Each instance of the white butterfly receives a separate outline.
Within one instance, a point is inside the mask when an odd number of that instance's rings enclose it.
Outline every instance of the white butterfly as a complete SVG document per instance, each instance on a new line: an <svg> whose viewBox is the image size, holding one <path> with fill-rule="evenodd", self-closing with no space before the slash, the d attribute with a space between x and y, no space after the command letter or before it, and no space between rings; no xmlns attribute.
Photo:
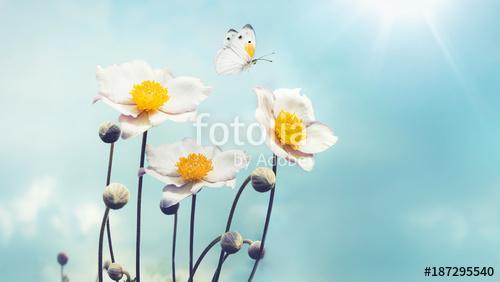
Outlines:
<svg viewBox="0 0 500 282"><path fill-rule="evenodd" d="M216 71L219 74L229 74L238 73L244 70L248 70L253 65L257 63L257 61L262 60L272 62L271 60L263 59L263 57L255 59L254 58L256 47L256 36L253 28L250 24L246 24L239 32L231 28L226 34L223 43L223 48L218 51L215 61Z"/></svg>

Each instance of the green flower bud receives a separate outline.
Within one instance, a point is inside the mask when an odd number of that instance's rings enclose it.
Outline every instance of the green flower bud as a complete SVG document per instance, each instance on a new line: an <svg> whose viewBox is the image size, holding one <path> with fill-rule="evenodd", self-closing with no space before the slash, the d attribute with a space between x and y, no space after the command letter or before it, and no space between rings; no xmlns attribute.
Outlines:
<svg viewBox="0 0 500 282"><path fill-rule="evenodd" d="M58 263L62 266L66 265L68 261L68 256L63 252L62 252L58 254L57 259Z"/></svg>
<svg viewBox="0 0 500 282"><path fill-rule="evenodd" d="M224 234L223 233L220 243L221 246L224 251L229 254L233 254L239 251L241 248L243 244L243 239L241 235L237 232L231 232L231 231Z"/></svg>
<svg viewBox="0 0 500 282"><path fill-rule="evenodd" d="M248 254L251 258L255 260L259 257L259 252L261 247L261 243L260 241L256 241L252 243L248 249ZM263 249L261 255L261 259L263 258L265 253L265 249Z"/></svg>
<svg viewBox="0 0 500 282"><path fill-rule="evenodd" d="M160 202L160 208L163 213L167 215L171 215L176 214L179 208L179 203L176 204L171 206L168 206L169 202L165 199L162 199Z"/></svg>
<svg viewBox="0 0 500 282"><path fill-rule="evenodd" d="M99 128L99 136L103 142L108 143L112 143L116 142L119 138L121 134L121 130L120 126L112 122L108 121L101 124Z"/></svg>
<svg viewBox="0 0 500 282"><path fill-rule="evenodd" d="M111 263L107 271L108 275L109 276L111 280L118 281L123 277L123 270L122 266L116 263Z"/></svg>
<svg viewBox="0 0 500 282"><path fill-rule="evenodd" d="M262 193L266 192L275 187L276 179L276 177L274 173L271 169L264 167L259 167L253 171L251 175L251 180L253 188L257 191Z"/></svg>
<svg viewBox="0 0 500 282"><path fill-rule="evenodd" d="M106 187L104 192L103 195L103 200L107 207L111 209L119 209L126 205L129 199L129 192L127 188L122 184L118 183L112 183Z"/></svg>

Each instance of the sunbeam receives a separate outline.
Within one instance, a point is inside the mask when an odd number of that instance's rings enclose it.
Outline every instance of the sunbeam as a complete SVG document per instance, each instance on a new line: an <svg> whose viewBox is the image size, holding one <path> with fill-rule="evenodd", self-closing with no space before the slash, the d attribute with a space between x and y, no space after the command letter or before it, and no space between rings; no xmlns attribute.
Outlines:
<svg viewBox="0 0 500 282"><path fill-rule="evenodd" d="M433 37L444 56L450 67L454 73L461 84L464 85L464 77L455 60L440 31L436 24L435 20L431 14L424 14L425 21Z"/></svg>

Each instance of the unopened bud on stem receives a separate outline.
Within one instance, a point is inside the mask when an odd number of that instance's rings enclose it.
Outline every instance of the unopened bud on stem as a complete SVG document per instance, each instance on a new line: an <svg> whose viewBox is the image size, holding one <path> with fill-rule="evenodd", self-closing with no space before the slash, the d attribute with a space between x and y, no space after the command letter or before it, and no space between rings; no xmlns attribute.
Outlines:
<svg viewBox="0 0 500 282"><path fill-rule="evenodd" d="M261 242L260 241L256 241L252 243L248 249L248 254L252 259L256 260L259 256L259 254L261 246ZM265 249L263 249L261 255L261 259L264 257Z"/></svg>
<svg viewBox="0 0 500 282"><path fill-rule="evenodd" d="M116 142L119 138L121 134L121 129L119 125L109 121L101 124L99 128L99 136L103 142L108 143L112 143Z"/></svg>
<svg viewBox="0 0 500 282"><path fill-rule="evenodd" d="M127 188L122 184L118 183L112 183L106 187L104 192L103 195L103 200L107 207L111 209L119 209L126 205L129 199L129 192Z"/></svg>
<svg viewBox="0 0 500 282"><path fill-rule="evenodd" d="M57 259L58 263L62 266L66 265L68 261L68 256L63 252L62 252L58 254Z"/></svg>
<svg viewBox="0 0 500 282"><path fill-rule="evenodd" d="M115 281L119 281L123 276L123 270L122 266L116 263L111 263L107 271L109 278Z"/></svg>
<svg viewBox="0 0 500 282"><path fill-rule="evenodd" d="M233 254L239 251L241 248L243 244L243 239L241 235L237 232L230 231L223 234L220 243L221 246L224 251L229 254Z"/></svg>
<svg viewBox="0 0 500 282"><path fill-rule="evenodd" d="M255 190L259 192L266 192L274 188L275 186L276 181L276 177L274 173L271 169L263 167L259 167L253 171L251 175L251 179L252 185Z"/></svg>
<svg viewBox="0 0 500 282"><path fill-rule="evenodd" d="M168 202L166 199L162 199L160 202L160 208L163 213L167 215L171 215L176 214L179 208L179 203L176 204L171 206L168 206Z"/></svg>

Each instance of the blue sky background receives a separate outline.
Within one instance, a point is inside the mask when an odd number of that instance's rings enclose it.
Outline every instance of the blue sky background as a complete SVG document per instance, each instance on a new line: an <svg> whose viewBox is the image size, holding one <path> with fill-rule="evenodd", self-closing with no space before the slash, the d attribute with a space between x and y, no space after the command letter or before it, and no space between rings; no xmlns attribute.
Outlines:
<svg viewBox="0 0 500 282"><path fill-rule="evenodd" d="M96 92L95 67L142 58L157 68L168 67L174 74L197 76L215 89L199 110L211 113L210 122L230 122L236 114L245 122L253 122L256 100L252 87L299 87L312 99L318 119L334 128L340 141L331 149L317 156L315 169L308 174L295 167L279 168L276 202L270 226L266 255L255 281L421 282L431 278L423 277L424 266L494 266L500 273L500 151L498 147L500 135L500 30L498 1L434 0L436 4L427 17L416 16L407 9L392 12L392 22L387 19L386 0L371 5L368 0L215 2L189 1L0 1L0 128L1 136L0 156L0 271L3 281L58 281L57 253L64 249L70 256L67 272L72 281L94 281L96 274L98 227L104 208L100 197L104 185L108 148L96 137L99 123L117 118L117 113L103 104L89 104ZM169 281L172 220L158 210L162 183L147 177L143 195L143 278L144 282ZM138 138L117 143L113 180L126 184L131 192L131 205L111 214L117 260L134 273L136 177L140 143ZM277 51L272 64L260 63L249 72L235 76L216 76L212 62L227 28L238 28L250 22L257 32L257 55ZM197 201L196 254L223 229L235 189L204 190ZM268 195L249 192L244 197L236 216L235 229L251 240L260 237ZM150 132L150 145L173 142L196 133L190 124L166 123ZM252 263L243 252L231 258L225 267L224 281L245 281ZM189 201L181 205L177 267L187 268ZM215 252L202 264L197 281L207 281L218 258ZM264 146L243 146L253 157L271 152ZM239 175L240 183L253 167ZM459 278L463 281L479 281L475 279Z"/></svg>

